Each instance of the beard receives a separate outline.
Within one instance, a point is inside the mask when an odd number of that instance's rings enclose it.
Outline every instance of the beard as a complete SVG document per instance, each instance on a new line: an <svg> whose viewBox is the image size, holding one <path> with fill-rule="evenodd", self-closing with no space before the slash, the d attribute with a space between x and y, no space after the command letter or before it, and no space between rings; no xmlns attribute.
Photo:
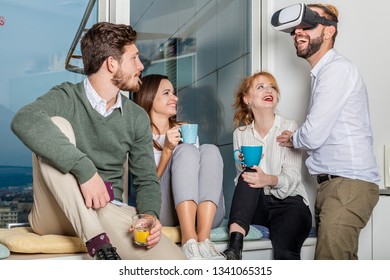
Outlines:
<svg viewBox="0 0 390 280"><path fill-rule="evenodd" d="M124 75L122 70L120 67L117 72L111 80L114 86L118 87L120 90L125 91L138 92L140 88L141 84L138 73L128 74L129 75ZM134 83L129 83L133 80L137 80L137 83L133 82Z"/></svg>
<svg viewBox="0 0 390 280"><path fill-rule="evenodd" d="M297 52L296 52L298 57L300 57L306 59L312 56L313 55L321 48L323 41L324 30L323 29L321 33L317 38L311 39L309 37L309 43L307 48L302 50L299 50L297 44L295 44Z"/></svg>

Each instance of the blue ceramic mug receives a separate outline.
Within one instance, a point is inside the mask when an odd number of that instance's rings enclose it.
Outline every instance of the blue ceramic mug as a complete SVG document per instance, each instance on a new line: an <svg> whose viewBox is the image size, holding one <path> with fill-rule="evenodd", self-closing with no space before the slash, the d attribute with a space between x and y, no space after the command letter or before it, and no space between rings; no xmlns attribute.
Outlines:
<svg viewBox="0 0 390 280"><path fill-rule="evenodd" d="M235 161L239 163L244 164L249 167L254 165L259 166L262 155L263 146L248 145L244 145L240 147L242 148L234 150L234 157ZM238 152L243 155L243 159L241 161L238 157L237 158Z"/></svg>

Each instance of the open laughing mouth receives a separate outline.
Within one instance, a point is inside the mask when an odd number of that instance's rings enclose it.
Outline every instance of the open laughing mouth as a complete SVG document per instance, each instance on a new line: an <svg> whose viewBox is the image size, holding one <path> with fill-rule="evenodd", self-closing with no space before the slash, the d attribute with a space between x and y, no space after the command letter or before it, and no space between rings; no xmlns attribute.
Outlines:
<svg viewBox="0 0 390 280"><path fill-rule="evenodd" d="M261 99L264 101L269 102L273 102L274 98L272 95L266 95Z"/></svg>
<svg viewBox="0 0 390 280"><path fill-rule="evenodd" d="M308 39L302 36L298 36L300 37L296 37L295 41L295 45L299 47L301 46L302 47L306 44L308 43Z"/></svg>

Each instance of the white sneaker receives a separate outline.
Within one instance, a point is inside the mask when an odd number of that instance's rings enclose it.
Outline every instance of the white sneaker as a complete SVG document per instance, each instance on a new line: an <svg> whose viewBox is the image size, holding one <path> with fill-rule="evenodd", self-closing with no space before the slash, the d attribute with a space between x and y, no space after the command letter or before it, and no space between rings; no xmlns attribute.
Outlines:
<svg viewBox="0 0 390 280"><path fill-rule="evenodd" d="M201 255L206 259L213 260L225 260L225 258L216 248L213 242L212 242L208 239L207 239L203 242L199 242L199 247Z"/></svg>
<svg viewBox="0 0 390 280"><path fill-rule="evenodd" d="M204 259L201 254L199 250L198 243L196 240L192 239L189 239L182 247L182 249L187 259L192 260L202 260Z"/></svg>

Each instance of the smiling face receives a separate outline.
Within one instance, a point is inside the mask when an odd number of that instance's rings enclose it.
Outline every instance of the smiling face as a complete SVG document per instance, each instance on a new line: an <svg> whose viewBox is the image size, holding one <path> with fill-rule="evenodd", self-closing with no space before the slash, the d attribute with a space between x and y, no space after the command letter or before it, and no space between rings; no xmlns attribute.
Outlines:
<svg viewBox="0 0 390 280"><path fill-rule="evenodd" d="M279 97L278 88L275 81L269 77L263 75L259 75L252 81L251 86L248 92L243 98L244 102L249 105L252 111L260 109L270 109L274 110L278 102Z"/></svg>
<svg viewBox="0 0 390 280"><path fill-rule="evenodd" d="M178 114L176 109L178 98L175 93L172 83L166 79L162 79L159 86L158 90L154 99L152 108L150 114L152 120L157 120L155 119L163 117L167 119Z"/></svg>
<svg viewBox="0 0 390 280"><path fill-rule="evenodd" d="M324 41L325 29L331 27L319 24L315 28L306 30L300 29L296 29L294 32L294 44L297 51L297 56L310 60L313 56L316 62L317 60L316 56L320 56L330 48L330 44L324 44L325 40ZM325 15L322 10L318 8L310 8L321 16Z"/></svg>
<svg viewBox="0 0 390 280"><path fill-rule="evenodd" d="M297 52L297 56L305 59L309 58L319 51L323 43L323 37L324 33L323 32L324 30L322 29L320 34L317 37L313 38L308 35L308 34L301 32L303 33L298 33L295 37L294 44L296 48Z"/></svg>

